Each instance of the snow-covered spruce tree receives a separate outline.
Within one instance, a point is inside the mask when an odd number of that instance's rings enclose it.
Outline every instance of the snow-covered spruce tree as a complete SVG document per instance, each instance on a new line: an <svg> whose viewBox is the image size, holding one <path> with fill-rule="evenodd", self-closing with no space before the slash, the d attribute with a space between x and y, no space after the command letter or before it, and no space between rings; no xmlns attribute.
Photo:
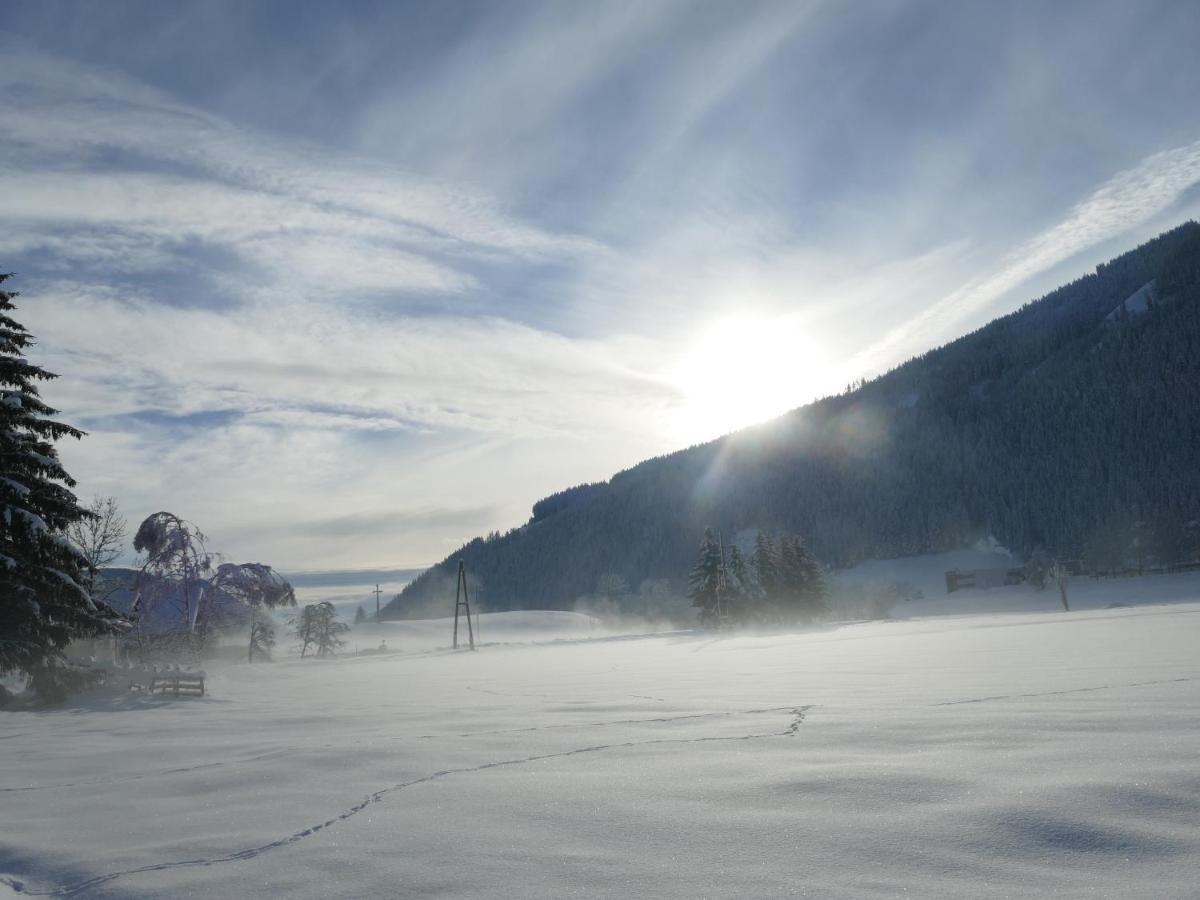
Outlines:
<svg viewBox="0 0 1200 900"><path fill-rule="evenodd" d="M805 580L805 574L802 560L799 553L799 547L786 533L778 537L775 556L777 591L776 611L781 621L792 624L801 618Z"/></svg>
<svg viewBox="0 0 1200 900"><path fill-rule="evenodd" d="M767 621L774 621L778 616L778 595L779 591L778 572L778 558L773 538L769 532L759 531L756 535L751 560L752 569L757 589L755 603L758 608L759 617Z"/></svg>
<svg viewBox="0 0 1200 900"><path fill-rule="evenodd" d="M721 577L722 562L718 543L710 529L705 529L698 553L697 561L689 577L689 588L687 596L692 602L692 606L698 609L701 624L705 626L716 626L720 623Z"/></svg>
<svg viewBox="0 0 1200 900"><path fill-rule="evenodd" d="M43 700L61 700L79 678L65 665L64 650L71 640L117 632L124 623L114 610L92 599L83 584L87 579L87 558L65 535L67 528L88 516L70 490L75 484L58 459L54 442L64 437L82 438L84 432L49 418L57 412L42 402L36 383L58 377L28 362L23 355L33 338L12 316L16 294L0 289L0 560L0 673L21 672ZM0 274L0 285L10 276Z"/></svg>
<svg viewBox="0 0 1200 900"><path fill-rule="evenodd" d="M730 547L730 553L722 605L727 608L726 615L736 624L745 624L751 619L753 612L753 584L744 557L735 543Z"/></svg>
<svg viewBox="0 0 1200 900"><path fill-rule="evenodd" d="M792 557L800 575L799 598L799 613L801 621L813 621L828 612L825 600L827 590L821 565L808 549L801 538L795 536L792 540Z"/></svg>

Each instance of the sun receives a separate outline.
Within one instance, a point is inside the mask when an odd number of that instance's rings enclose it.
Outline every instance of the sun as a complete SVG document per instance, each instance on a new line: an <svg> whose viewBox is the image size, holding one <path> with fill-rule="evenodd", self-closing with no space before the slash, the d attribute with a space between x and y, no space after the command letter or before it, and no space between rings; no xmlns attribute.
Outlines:
<svg viewBox="0 0 1200 900"><path fill-rule="evenodd" d="M699 332L669 375L682 396L682 403L676 408L674 431L686 443L697 443L777 416L813 399L826 381L827 364L813 341L796 316L774 316L740 313L715 319Z"/></svg>

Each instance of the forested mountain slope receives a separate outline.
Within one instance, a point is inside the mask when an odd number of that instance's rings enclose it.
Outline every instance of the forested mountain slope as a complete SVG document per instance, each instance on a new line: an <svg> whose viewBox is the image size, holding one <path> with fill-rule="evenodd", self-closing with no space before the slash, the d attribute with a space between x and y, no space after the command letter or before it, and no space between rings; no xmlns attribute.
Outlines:
<svg viewBox="0 0 1200 900"><path fill-rule="evenodd" d="M1170 562L1195 556L1200 515L1200 225L1190 221L977 331L910 361L858 389L808 405L767 424L637 465L602 484L570 489L538 503L532 521L502 536L472 541L414 581L385 610L386 617L415 614L432 601L443 606L459 558L478 582L476 601L491 609L569 607L611 572L635 587L649 577L682 586L705 525L735 536L757 528L802 534L821 561L837 568L866 558L903 556L945 550L989 534L1020 554L1042 546L1053 555L1103 567L1126 564L1136 557Z"/></svg>

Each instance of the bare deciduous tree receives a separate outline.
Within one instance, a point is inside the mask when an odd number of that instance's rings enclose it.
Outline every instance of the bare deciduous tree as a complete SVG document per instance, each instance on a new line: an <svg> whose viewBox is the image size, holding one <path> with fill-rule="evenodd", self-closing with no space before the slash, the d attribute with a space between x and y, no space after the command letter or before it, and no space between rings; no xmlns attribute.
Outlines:
<svg viewBox="0 0 1200 900"><path fill-rule="evenodd" d="M104 601L121 586L117 581L104 577L102 570L112 564L120 556L129 526L121 512L117 500L111 496L95 495L86 509L90 516L71 523L67 528L69 537L82 551L88 563L83 585L94 600Z"/></svg>
<svg viewBox="0 0 1200 900"><path fill-rule="evenodd" d="M235 564L222 562L221 555L207 550L205 535L192 523L163 510L148 517L140 525L134 538L134 548L145 555L138 577L130 615L141 626L154 611L154 627L174 632L192 651L203 648L214 630L245 622L244 611L252 622L257 612L280 606L296 606L294 592L290 584L269 566L258 563ZM138 631L144 645L145 632ZM252 628L251 641L257 639Z"/></svg>
<svg viewBox="0 0 1200 900"><path fill-rule="evenodd" d="M248 660L252 663L257 649L265 649L268 660L270 647L274 642L274 632L269 618L262 610L285 606L295 607L296 603L294 591L290 583L269 566L258 563L235 564L225 563L219 566L210 584L210 589L219 590L251 610L251 624Z"/></svg>
<svg viewBox="0 0 1200 900"><path fill-rule="evenodd" d="M183 631L175 634L173 640L181 639L191 651L206 641L208 624L206 612L210 574L217 559L205 546L206 537L198 527L170 512L162 511L148 516L140 525L134 537L134 550L145 554L138 576L129 615L137 625L137 638L144 645L148 636L145 630L148 617L183 623ZM162 614L167 608L173 608L170 614Z"/></svg>
<svg viewBox="0 0 1200 900"><path fill-rule="evenodd" d="M274 624L269 615L259 609L254 609L252 613L248 654L248 662L253 663L256 656L267 661L271 660L271 651L275 644L275 633Z"/></svg>
<svg viewBox="0 0 1200 900"><path fill-rule="evenodd" d="M340 636L349 630L349 626L338 619L336 608L328 600L319 603L306 605L290 621L291 631L300 642L302 657L306 656L309 646L315 646L317 657L333 656L344 643Z"/></svg>

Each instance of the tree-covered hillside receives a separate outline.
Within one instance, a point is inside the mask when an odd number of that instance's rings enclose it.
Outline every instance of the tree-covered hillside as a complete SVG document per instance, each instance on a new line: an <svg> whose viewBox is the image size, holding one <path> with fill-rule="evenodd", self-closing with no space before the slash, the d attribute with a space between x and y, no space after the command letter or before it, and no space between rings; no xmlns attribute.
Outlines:
<svg viewBox="0 0 1200 900"><path fill-rule="evenodd" d="M472 541L415 580L385 609L384 616L412 615L443 599L459 558L477 583L476 598L486 609L568 608L609 572L636 586L645 579L668 579L681 589L706 525L735 536L758 528L803 535L818 558L835 568L873 557L892 557L947 550L989 534L1022 555L1037 549L1095 567L1190 559L1197 554L1200 517L1200 226L1191 221L957 341L918 357L855 390L811 404L770 423L640 464L601 484L566 490L537 504L532 521L501 536Z"/></svg>

